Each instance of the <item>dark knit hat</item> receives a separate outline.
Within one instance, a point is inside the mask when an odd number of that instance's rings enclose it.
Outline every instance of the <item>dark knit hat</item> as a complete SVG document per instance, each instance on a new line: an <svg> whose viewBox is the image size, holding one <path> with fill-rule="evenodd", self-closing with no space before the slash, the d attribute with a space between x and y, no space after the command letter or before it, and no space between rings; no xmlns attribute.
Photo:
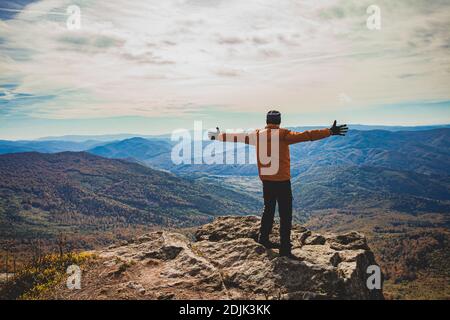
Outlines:
<svg viewBox="0 0 450 320"><path fill-rule="evenodd" d="M269 124L275 124L279 125L281 122L281 114L280 112L275 110L272 110L268 112L266 118L266 123Z"/></svg>

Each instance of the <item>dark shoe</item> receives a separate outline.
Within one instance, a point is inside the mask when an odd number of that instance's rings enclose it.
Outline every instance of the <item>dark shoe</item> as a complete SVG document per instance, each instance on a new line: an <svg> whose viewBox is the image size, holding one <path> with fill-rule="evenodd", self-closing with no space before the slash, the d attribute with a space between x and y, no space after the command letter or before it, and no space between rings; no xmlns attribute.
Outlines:
<svg viewBox="0 0 450 320"><path fill-rule="evenodd" d="M283 247L285 248L280 248L279 253L280 256L284 256L292 259L293 258L296 256L293 256L291 252L291 248L289 247L290 248Z"/></svg>

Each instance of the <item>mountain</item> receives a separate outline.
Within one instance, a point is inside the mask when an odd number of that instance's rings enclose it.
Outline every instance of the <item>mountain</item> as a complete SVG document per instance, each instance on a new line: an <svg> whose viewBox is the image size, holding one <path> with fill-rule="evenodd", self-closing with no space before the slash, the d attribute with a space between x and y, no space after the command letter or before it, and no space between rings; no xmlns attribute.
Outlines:
<svg viewBox="0 0 450 320"><path fill-rule="evenodd" d="M7 298L96 300L101 299L198 300L209 299L254 300L281 299L285 300L336 299L378 300L384 298L382 289L369 289L366 283L377 283L368 278L374 273L367 268L377 264L364 236L356 232L320 235L297 225L293 225L293 253L297 259L280 257L276 249L267 249L256 241L259 225L259 217L234 217L218 217L214 222L200 227L189 237L178 232L162 231L149 233L124 243L82 254L83 290L67 290L64 276L57 279L31 276L36 268L19 274L16 280L0 291L0 296ZM51 263L38 273L52 274L56 268L65 272L64 264ZM278 227L277 223L271 238L277 239ZM380 288L383 280L379 272Z"/></svg>
<svg viewBox="0 0 450 320"><path fill-rule="evenodd" d="M89 140L81 142L63 141L16 141L0 140L0 154L17 153L30 152L53 153L68 151L78 152L93 148L98 145L102 144L102 142L95 140Z"/></svg>
<svg viewBox="0 0 450 320"><path fill-rule="evenodd" d="M143 161L147 161L160 155L170 156L172 145L169 140L161 139L151 139L151 140L138 137L128 139L106 144L88 150L89 153L109 158L124 159L132 158L133 159Z"/></svg>
<svg viewBox="0 0 450 320"><path fill-rule="evenodd" d="M427 175L409 171L388 169L380 167L364 166L338 166L334 167L315 168L297 176L293 181L294 207L301 211L310 211L335 208L360 211L365 209L392 210L413 214L423 212L442 213L446 214L450 213L450 180L448 176L438 175Z"/></svg>
<svg viewBox="0 0 450 320"><path fill-rule="evenodd" d="M393 169L407 170L427 174L438 174L449 175L450 157L450 129L437 129L433 130L408 132L370 131L350 131L346 137L333 137L310 143L303 143L296 145L292 148L292 163L294 175L304 172L316 167L344 165L362 165L383 167Z"/></svg>
<svg viewBox="0 0 450 320"><path fill-rule="evenodd" d="M233 212L245 214L253 211L260 203L255 199L218 186L193 181L126 161L108 159L86 153L65 152L56 154L25 153L0 155L0 235L5 238L29 238L37 235L45 237L60 231L88 233L133 225L186 226L209 221L212 216Z"/></svg>

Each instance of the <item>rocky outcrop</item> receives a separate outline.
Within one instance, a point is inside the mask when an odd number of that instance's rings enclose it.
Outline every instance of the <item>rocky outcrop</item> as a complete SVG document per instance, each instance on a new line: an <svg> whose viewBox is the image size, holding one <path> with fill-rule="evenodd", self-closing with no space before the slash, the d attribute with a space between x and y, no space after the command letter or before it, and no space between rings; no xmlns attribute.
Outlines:
<svg viewBox="0 0 450 320"><path fill-rule="evenodd" d="M238 295L244 293L272 298L293 299L383 299L381 290L368 290L366 283L368 276L366 267L376 264L373 253L371 252L363 235L357 232L352 232L338 235L330 234L324 235L316 234L298 225L294 225L292 233L293 253L297 259L290 259L278 256L276 250L267 250L256 242L260 221L258 217L250 216L246 217L225 217L217 218L213 223L205 225L198 229L195 235L196 242L191 245L208 258L220 270L224 277L225 286ZM271 242L278 242L278 227L277 223L271 235Z"/></svg>
<svg viewBox="0 0 450 320"><path fill-rule="evenodd" d="M376 264L373 253L369 249L365 238L362 234L355 232L337 235L332 234L318 235L298 225L294 225L292 235L294 259L279 256L276 249L267 249L256 242L260 221L258 217L248 216L244 217L221 217L197 229L193 239L178 233L162 231L151 233L123 245L111 247L97 253L99 257L98 265L85 273L86 288L63 298L93 298L184 299L383 299L381 290L369 290L366 284L367 279L370 275L367 271L368 266ZM278 225L275 224L271 241L278 242Z"/></svg>

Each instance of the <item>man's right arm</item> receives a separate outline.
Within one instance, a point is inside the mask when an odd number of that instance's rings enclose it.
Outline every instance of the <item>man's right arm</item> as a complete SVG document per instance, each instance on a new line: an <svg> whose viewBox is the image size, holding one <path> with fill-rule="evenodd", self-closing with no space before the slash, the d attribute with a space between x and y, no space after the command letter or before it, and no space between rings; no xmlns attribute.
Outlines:
<svg viewBox="0 0 450 320"><path fill-rule="evenodd" d="M251 134L247 133L220 133L218 137L219 142L220 141L227 142L239 143L252 144Z"/></svg>
<svg viewBox="0 0 450 320"><path fill-rule="evenodd" d="M212 140L216 140L224 142L242 143L249 144L255 144L254 141L254 134L252 133L241 132L237 133L238 132L234 133L227 132L229 133L224 133L220 132L219 128L216 128L217 132L208 132L209 138Z"/></svg>

